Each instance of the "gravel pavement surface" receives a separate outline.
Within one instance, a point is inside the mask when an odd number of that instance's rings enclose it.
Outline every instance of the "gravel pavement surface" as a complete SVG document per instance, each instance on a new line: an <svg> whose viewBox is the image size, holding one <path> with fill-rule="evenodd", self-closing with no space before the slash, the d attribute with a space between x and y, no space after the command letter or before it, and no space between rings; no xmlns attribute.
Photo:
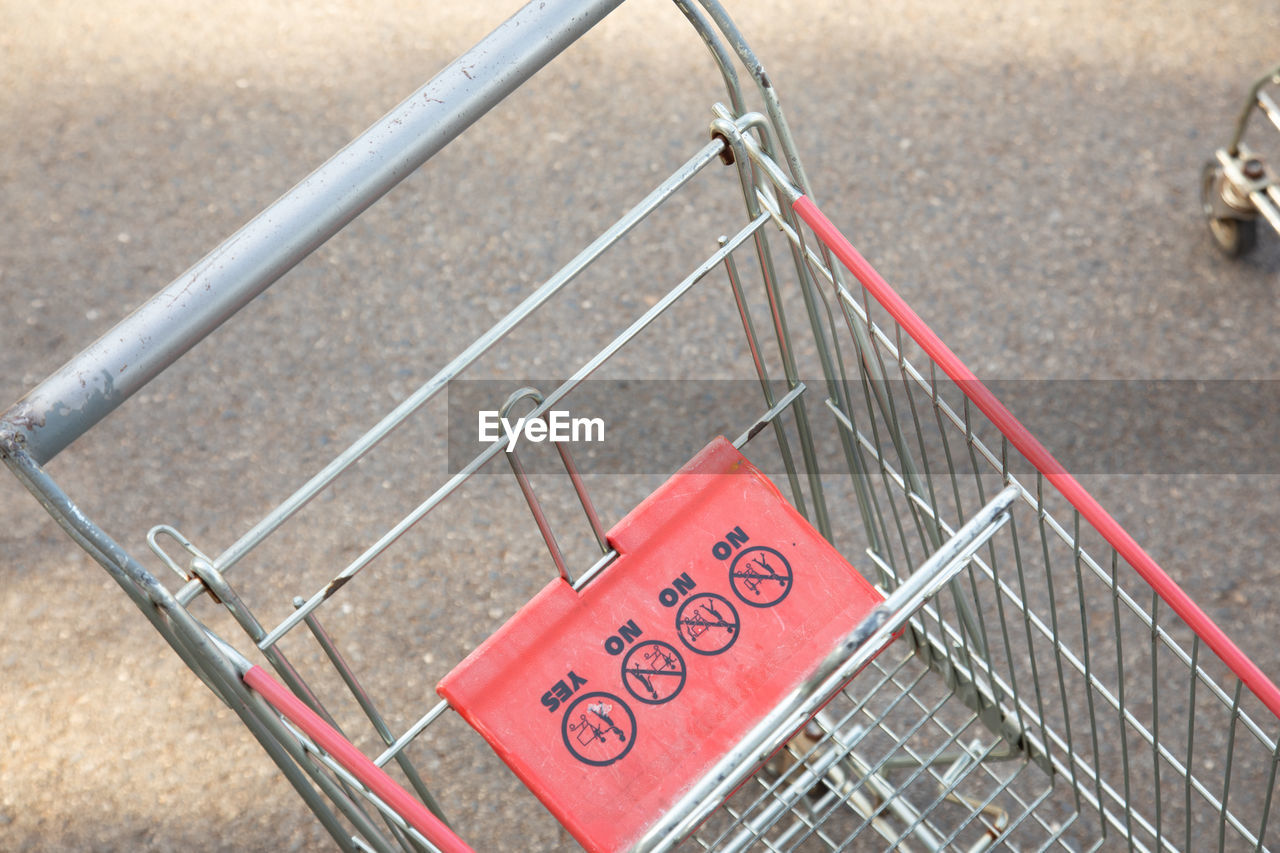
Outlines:
<svg viewBox="0 0 1280 853"><path fill-rule="evenodd" d="M729 1L729 7L775 79L819 199L869 259L980 376L1004 379L1280 379L1280 240L1263 228L1257 253L1233 262L1215 252L1198 209L1199 168L1227 135L1248 82L1276 61L1277 2L867 3ZM172 523L208 551L225 547L296 484L493 321L703 143L719 80L695 35L666 2L633 0L233 321L49 465L88 515L138 554L153 523ZM284 3L0 2L0 258L0 399L14 401L496 25L516 3ZM238 721L185 669L103 572L72 544L13 479L1 477L0 498L0 847L16 850L215 850L324 848L327 836ZM424 523L326 619L398 728L431 705L435 681L552 576L510 478L491 477ZM1091 472L1082 478L1106 506L1270 674L1280 675L1278 470L1236 465L1187 473ZM280 619L440 478L441 436L407 428L308 513L305 528L280 532L235 579L266 623ZM599 341L586 328L605 312L634 317L741 215L728 203L675 209L687 238L651 242L608 268L599 296L566 298L553 307L565 326L531 326L480 367L481 375L557 375ZM488 754L452 748L464 727L452 723L414 747L450 809L483 850L554 850L573 845ZM736 319L730 301L692 299L687 322L622 367L638 376L749 376L745 354L705 330ZM609 524L659 479L634 476L599 498ZM680 435L680 412L653 426L692 452L706 437ZM1278 400L1264 384L1263 427L1274 433ZM1181 426L1166 437L1171 455L1198 436ZM233 627L209 608L198 612L229 635ZM299 641L297 659L313 664L316 652ZM569 498L550 501L567 526Z"/></svg>

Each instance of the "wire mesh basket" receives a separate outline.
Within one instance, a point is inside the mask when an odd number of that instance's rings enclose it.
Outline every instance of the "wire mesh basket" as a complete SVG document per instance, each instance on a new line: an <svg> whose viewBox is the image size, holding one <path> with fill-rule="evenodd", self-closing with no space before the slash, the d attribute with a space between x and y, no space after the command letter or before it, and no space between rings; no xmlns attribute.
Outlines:
<svg viewBox="0 0 1280 853"><path fill-rule="evenodd" d="M483 643L437 630L440 609L500 585L586 602L622 575L622 532L634 506L659 506L701 468L665 477L708 441L733 469L710 472L775 490L793 527L875 586L875 597L785 663L743 657L737 665L768 670L771 704L716 718L714 748L661 753L672 769L667 784L628 774L627 756L641 729L601 700L581 710L580 750L604 743L614 752L577 768L577 788L557 791L532 768L515 771L562 818L557 799L614 785L646 802L625 834L573 833L589 849L839 850L850 849L1272 849L1280 693L880 278L816 205L771 80L735 26L714 0L676 3L711 51L728 95L708 113L710 137L691 141L689 158L502 317L219 551L196 542L176 523L155 523L147 539L163 572L153 572L83 513L43 467L64 448L427 159L618 3L550 0L526 7L3 416L4 461L79 545L107 570L185 663L238 715L342 850L497 848L495 827L539 811L533 797L508 784L513 804L487 814L468 799L477 777L509 774L483 743L503 753L504 734L485 729L468 710L405 687L405 673ZM556 442L556 454L506 433L476 440L477 407L547 425L570 405L622 430L623 440ZM342 520L344 505L379 504L388 491L399 505L334 565L292 564L290 543ZM688 339L725 348L742 372L707 381L694 360L684 378L654 378L650 354ZM679 671L681 689L639 680L635 700L672 706L699 665L669 634L633 672L658 681ZM518 554L508 565L450 544L450 518L493 513L495 539ZM807 570L782 546L725 583L788 591ZM635 268L663 286L653 298L603 311L579 310ZM537 335L561 335L579 346L562 379L538 379ZM706 230L702 257L654 262L666 232ZM378 631L406 649L404 661L362 653L361 637ZM696 526L696 504L654 528L660 542ZM545 724L571 731L553 684ZM676 423L682 441L645 440L655 422ZM709 606L695 631L727 630L724 613ZM529 568L541 540L559 577ZM570 661L563 702L588 683ZM445 457L445 474L422 463L423 447ZM521 701L517 677L496 704ZM511 497L532 511L518 530ZM754 625L734 607L736 637Z"/></svg>

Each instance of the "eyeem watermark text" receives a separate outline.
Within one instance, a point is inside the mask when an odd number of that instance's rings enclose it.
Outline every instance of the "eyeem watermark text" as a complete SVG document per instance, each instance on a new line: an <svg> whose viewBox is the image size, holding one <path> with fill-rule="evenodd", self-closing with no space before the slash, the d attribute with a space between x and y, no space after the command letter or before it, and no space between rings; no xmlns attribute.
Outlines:
<svg viewBox="0 0 1280 853"><path fill-rule="evenodd" d="M504 433L508 441L505 451L511 454L521 437L533 443L550 442L603 442L605 426L602 418L573 417L567 410L550 410L542 417L523 417L513 420L501 416L497 410L481 410L478 414L478 437L480 442L491 443L499 440Z"/></svg>

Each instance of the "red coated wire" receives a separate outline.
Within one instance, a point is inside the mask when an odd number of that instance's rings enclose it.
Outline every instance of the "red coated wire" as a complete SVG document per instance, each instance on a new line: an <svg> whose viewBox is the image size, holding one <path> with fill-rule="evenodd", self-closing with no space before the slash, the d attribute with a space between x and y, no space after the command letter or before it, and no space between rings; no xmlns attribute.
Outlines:
<svg viewBox="0 0 1280 853"><path fill-rule="evenodd" d="M1216 624L1063 467L1035 437L999 401L886 282L809 198L802 196L792 204L795 211L876 300L1018 450L1116 550L1275 716L1280 717L1280 690Z"/></svg>
<svg viewBox="0 0 1280 853"><path fill-rule="evenodd" d="M435 846L444 853L474 853L473 849L437 817L292 693L258 666L252 666L243 676L244 682L260 694L279 712L288 719Z"/></svg>

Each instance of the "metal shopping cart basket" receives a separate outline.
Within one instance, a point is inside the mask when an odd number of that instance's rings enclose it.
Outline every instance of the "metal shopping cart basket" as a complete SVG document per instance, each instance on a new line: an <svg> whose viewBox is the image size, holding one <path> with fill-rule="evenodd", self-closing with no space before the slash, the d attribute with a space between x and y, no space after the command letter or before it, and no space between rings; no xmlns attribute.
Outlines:
<svg viewBox="0 0 1280 853"><path fill-rule="evenodd" d="M617 0L536 0L4 414L4 461L75 541L111 575L180 657L245 724L342 850L498 848L540 809L528 794L487 813L471 796L477 777L497 775L490 746L579 841L593 849L945 850L1024 849L1275 849L1271 818L1280 736L1280 692L1049 454L863 259L816 205L770 77L715 0L675 3L704 41L728 91L690 157L586 247L220 552L161 522L150 530L155 572L86 516L44 469L51 459L598 22ZM527 584L535 554L510 562L452 549L452 559L427 559L417 538L435 516L494 512L502 489L525 501L558 573L511 618L482 626L486 640L439 675L442 700L406 705L397 685L428 661L358 653L361 632L394 627L443 650L440 587L452 578L462 591ZM462 440L450 432L448 473L382 457L408 429L415 449L445 429L437 403L487 364L500 376L465 386L510 420L550 430L556 413L601 385L622 410L610 422L660 423L689 432L677 462L650 460L662 446L556 444L557 454L501 433L455 457ZM336 566L270 565L272 598L253 582L256 559L326 502L360 512L375 484L411 502ZM733 336L711 336L741 358L753 395L742 405L739 382L659 385L646 411L647 352L677 349L691 328L667 322L689 304L704 322L729 318ZM486 361L523 328L549 317L549 331L587 349L560 381L527 387L537 356ZM648 260L662 293L603 312L555 312ZM653 248L707 227L705 254L677 271ZM580 503L595 556L586 561L567 543L564 507ZM396 620L345 603L376 591L388 610L413 601L420 619ZM600 485L618 487L619 520L606 530ZM710 199L710 185L735 196L736 220ZM626 471L680 469L660 485ZM505 515L493 538L525 543ZM458 403L467 432L477 410ZM620 467L599 473L613 452Z"/></svg>

